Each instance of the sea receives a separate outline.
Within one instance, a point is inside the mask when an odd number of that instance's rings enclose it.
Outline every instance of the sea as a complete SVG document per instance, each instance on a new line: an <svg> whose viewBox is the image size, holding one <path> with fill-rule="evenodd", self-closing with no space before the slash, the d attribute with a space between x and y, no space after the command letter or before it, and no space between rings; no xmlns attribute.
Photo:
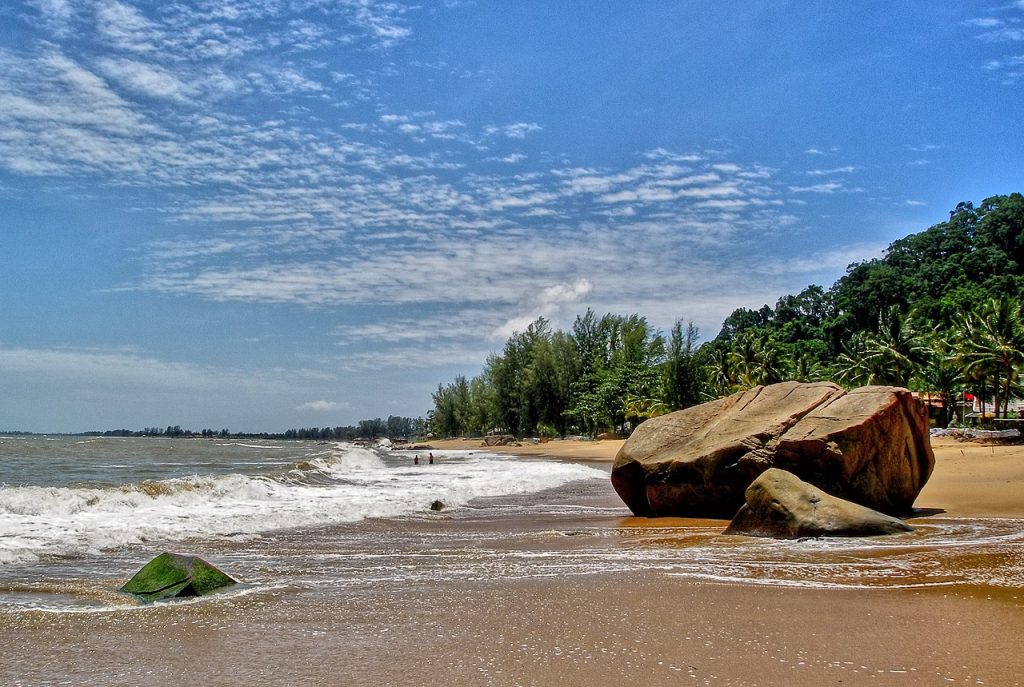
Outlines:
<svg viewBox="0 0 1024 687"><path fill-rule="evenodd" d="M780 541L724 536L722 522L633 519L609 487L609 466L475 451L434 451L431 465L426 452L344 443L218 439L128 438L0 435L0 613L107 613L145 607L117 589L149 560L164 551L200 555L243 582L223 597L333 589L356 593L379 593L409 585L609 574L627 576L637 571L710 583L868 589L965 587L1011 593L1024 589L1024 520L946 518L940 513L914 519L915 533L883 538Z"/></svg>

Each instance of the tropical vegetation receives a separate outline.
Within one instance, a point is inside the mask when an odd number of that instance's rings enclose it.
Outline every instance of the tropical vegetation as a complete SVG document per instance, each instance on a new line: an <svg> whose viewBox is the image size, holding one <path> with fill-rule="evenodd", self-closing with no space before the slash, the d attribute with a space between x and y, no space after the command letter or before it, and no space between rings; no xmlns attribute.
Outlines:
<svg viewBox="0 0 1024 687"><path fill-rule="evenodd" d="M599 316L591 310L577 317L569 331L556 330L543 317L507 340L502 350L489 356L481 374L437 386L428 420L431 432L442 437L498 432L528 435L595 434L604 431L628 431L644 419L758 385L790 380L831 380L848 387L870 384L903 385L932 397L939 405L936 421L944 426L954 419L955 402L967 393L983 401L981 419L999 420L1012 415L1011 399L1021 395L1020 378L1024 368L1024 196L1016 193L957 205L945 221L892 243L881 258L855 263L827 290L815 284L756 310L741 308L728 315L715 339L701 342L698 328L680 318L666 335L638 314Z"/></svg>

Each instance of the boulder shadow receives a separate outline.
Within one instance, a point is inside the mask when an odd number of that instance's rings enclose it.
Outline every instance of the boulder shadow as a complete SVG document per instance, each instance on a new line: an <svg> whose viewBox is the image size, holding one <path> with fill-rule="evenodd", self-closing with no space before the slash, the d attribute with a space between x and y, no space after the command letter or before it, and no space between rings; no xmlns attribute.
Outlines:
<svg viewBox="0 0 1024 687"><path fill-rule="evenodd" d="M912 519L930 517L944 514L948 511L942 508L914 508L911 514L906 517L907 520Z"/></svg>

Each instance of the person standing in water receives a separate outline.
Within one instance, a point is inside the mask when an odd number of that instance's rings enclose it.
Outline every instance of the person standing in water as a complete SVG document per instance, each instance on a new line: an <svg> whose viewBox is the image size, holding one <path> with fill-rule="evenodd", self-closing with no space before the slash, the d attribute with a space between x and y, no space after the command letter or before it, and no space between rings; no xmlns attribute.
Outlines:
<svg viewBox="0 0 1024 687"><path fill-rule="evenodd" d="M414 465L418 465L419 463L419 456L417 453L414 458Z"/></svg>
<svg viewBox="0 0 1024 687"><path fill-rule="evenodd" d="M434 464L434 458L432 453L433 452L429 453L429 464Z"/></svg>

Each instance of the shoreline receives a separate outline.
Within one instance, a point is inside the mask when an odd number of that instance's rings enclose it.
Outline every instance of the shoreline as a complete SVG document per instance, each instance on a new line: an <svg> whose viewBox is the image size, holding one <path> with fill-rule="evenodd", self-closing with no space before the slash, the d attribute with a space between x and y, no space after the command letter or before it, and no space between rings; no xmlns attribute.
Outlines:
<svg viewBox="0 0 1024 687"><path fill-rule="evenodd" d="M93 613L0 613L0 642L12 649L0 667L2 684L165 685L188 674L190 681L222 685L300 685L504 687L563 684L614 687L636 682L655 687L678 686L870 685L1021 684L1024 662L1016 641L1024 629L1024 595L1019 588L982 588L967 582L937 586L829 587L717 581L672 573L687 557L670 522L636 529L606 513L564 513L557 508L541 508L507 519L505 507L522 499L498 498L494 508L408 521L375 521L320 530L315 539L300 531L252 544L222 542L212 560L236 569L244 559L260 565L262 578L248 594ZM553 490L540 497L544 504L601 504L611 488L582 492ZM622 569L601 555L602 549L628 557L649 555L667 547L678 554ZM560 569L579 554L595 558L601 568L583 574ZM370 533L381 549L352 547L354 531ZM409 572L397 581L383 581L373 570L382 565ZM547 569L501 574L511 558ZM443 567L475 565L479 573L444 576ZM354 584L345 571L366 565L370 573Z"/></svg>
<svg viewBox="0 0 1024 687"><path fill-rule="evenodd" d="M1024 500L1019 493L1024 484L1024 444L995 444L972 442L959 442L951 438L932 438L931 443L935 456L935 469L915 503L915 508L927 512L939 511L950 517L1024 518ZM484 446L481 439L450 439L428 442L437 450L467 450L611 465L624 440L553 440L548 442L518 446Z"/></svg>
<svg viewBox="0 0 1024 687"><path fill-rule="evenodd" d="M985 523L981 547L956 541L969 528L947 520L1020 516L1021 507L1012 502L1024 463L1024 447L967 445L936 441L936 471L917 504L923 508L944 508L946 513L922 518L919 543L897 549L764 543L717 536L722 521L630 517L607 480L523 495L482 499L476 507L403 519L369 519L356 523L283 531L249 539L215 538L205 542L210 560L254 586L246 594L98 612L0 612L0 642L11 649L0 667L1 684L165 685L188 674L190 681L222 685L301 685L503 687L563 684L614 687L636 682L655 687L678 686L870 685L1023 684L1024 660L1016 638L1024 632L1024 586L1016 523ZM431 443L435 451L470 450L581 462L608 469L622 441L557 441L521 447L482 447L479 440ZM98 580L95 559L61 583L113 590L122 581L109 571ZM1000 576L998 584L979 584L972 570ZM714 578L713 565L724 565L733 579Z"/></svg>

